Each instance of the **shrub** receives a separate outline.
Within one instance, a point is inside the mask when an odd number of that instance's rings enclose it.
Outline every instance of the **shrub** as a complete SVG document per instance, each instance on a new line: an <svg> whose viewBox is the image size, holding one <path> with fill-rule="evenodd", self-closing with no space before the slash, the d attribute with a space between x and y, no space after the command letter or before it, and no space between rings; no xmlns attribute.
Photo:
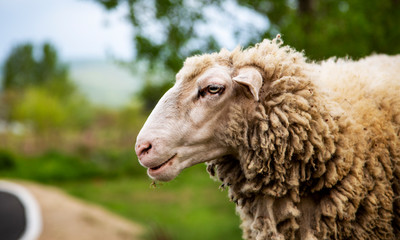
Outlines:
<svg viewBox="0 0 400 240"><path fill-rule="evenodd" d="M67 119L68 115L64 108L63 104L57 98L53 96L43 89L39 88L29 88L22 96L22 98L15 106L11 113L11 118L15 120L32 123L35 128L40 131L45 131L51 129L58 128L64 125Z"/></svg>
<svg viewBox="0 0 400 240"><path fill-rule="evenodd" d="M21 99L15 104L13 109L11 109L11 119L24 122L28 122L32 124L34 128L40 132L45 132L56 129L69 127L76 128L84 128L91 122L93 115L93 108L84 97L76 93L62 98L52 93L49 89L42 87L32 87L26 89L21 95Z"/></svg>
<svg viewBox="0 0 400 240"><path fill-rule="evenodd" d="M7 170L14 169L16 165L15 160L15 156L9 152L5 150L0 150L0 172L3 171Z"/></svg>
<svg viewBox="0 0 400 240"><path fill-rule="evenodd" d="M3 176L29 179L43 182L76 180L93 177L101 176L102 172L99 167L94 164L74 156L68 155L54 151L50 151L40 156L32 157L26 157L20 156L15 159L16 164L14 168L7 171L2 171Z"/></svg>

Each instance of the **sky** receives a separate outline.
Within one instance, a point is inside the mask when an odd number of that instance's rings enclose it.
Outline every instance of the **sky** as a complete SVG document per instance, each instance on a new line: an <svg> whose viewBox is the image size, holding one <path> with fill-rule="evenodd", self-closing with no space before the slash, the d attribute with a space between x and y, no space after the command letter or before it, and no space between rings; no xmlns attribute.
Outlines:
<svg viewBox="0 0 400 240"><path fill-rule="evenodd" d="M13 46L26 42L31 42L41 46L46 40L54 44L62 60L71 61L85 59L106 59L111 56L126 60L131 59L133 55L132 44L132 29L129 22L125 17L127 14L127 9L122 6L112 11L106 11L101 5L90 0L0 0L0 62L4 62L5 59L9 54Z"/></svg>

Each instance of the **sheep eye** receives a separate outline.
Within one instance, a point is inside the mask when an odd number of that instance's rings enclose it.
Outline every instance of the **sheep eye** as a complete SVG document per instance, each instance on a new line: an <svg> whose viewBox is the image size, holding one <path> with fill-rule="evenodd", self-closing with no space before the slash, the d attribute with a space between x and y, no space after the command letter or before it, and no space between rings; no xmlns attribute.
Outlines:
<svg viewBox="0 0 400 240"><path fill-rule="evenodd" d="M222 92L224 89L224 87L220 85L210 85L207 87L207 91L211 94L215 94L222 93Z"/></svg>

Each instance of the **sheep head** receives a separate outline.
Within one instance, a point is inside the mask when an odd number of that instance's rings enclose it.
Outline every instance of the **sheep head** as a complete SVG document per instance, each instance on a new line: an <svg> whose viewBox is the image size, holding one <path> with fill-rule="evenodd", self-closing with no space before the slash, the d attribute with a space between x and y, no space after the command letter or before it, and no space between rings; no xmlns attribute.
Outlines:
<svg viewBox="0 0 400 240"><path fill-rule="evenodd" d="M141 164L148 169L148 175L155 180L166 181L172 180L184 169L199 163L211 161L234 153L235 150L220 141L217 136L225 130L231 104L239 104L251 108L259 99L259 92L262 85L262 76L255 67L244 67L240 69L232 69L226 61L206 61L213 58L208 55L193 58L186 61L185 65L177 75L175 84L160 100L148 118L138 136L135 149ZM194 62L202 62L202 68L198 64Z"/></svg>
<svg viewBox="0 0 400 240"><path fill-rule="evenodd" d="M188 58L176 77L176 83L161 99L151 114L137 137L136 152L142 165L147 168L149 176L155 180L168 181L173 179L184 169L198 163L207 162L212 176L214 165L219 178L228 184L234 182L234 179L226 180L224 169L231 173L232 169L226 163L227 158L240 171L239 175L249 180L257 178L266 189L271 189L271 195L284 195L288 187L297 187L300 181L307 181L314 176L317 180L316 189L320 189L325 184L330 187L334 182L320 178L326 171L325 163L334 152L333 131L337 131L329 112L321 103L320 95L314 91L315 86L311 80L313 76L310 72L312 65L306 63L303 55L286 46L282 47L279 39L266 40L252 48L244 50L236 49L231 52L222 49L219 53L207 54Z"/></svg>

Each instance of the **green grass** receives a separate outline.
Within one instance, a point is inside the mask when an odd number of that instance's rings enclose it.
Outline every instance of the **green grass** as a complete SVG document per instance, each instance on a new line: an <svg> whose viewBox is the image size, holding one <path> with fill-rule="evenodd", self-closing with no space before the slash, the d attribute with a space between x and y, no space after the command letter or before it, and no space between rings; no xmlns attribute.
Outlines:
<svg viewBox="0 0 400 240"><path fill-rule="evenodd" d="M241 239L241 234L239 217L235 215L234 204L228 200L227 191L219 191L219 183L211 179L205 169L205 165L201 164L185 170L173 181L160 184L155 188L150 186L152 182L145 174L146 170L139 165L133 153L106 151L99 151L97 155L90 156L86 158L67 154L55 151L50 151L41 155L28 157L14 154L4 150L0 152L0 177L27 179L57 186L77 197L100 205L119 215L139 223L146 227L148 231L144 239L153 240L186 240Z"/></svg>
<svg viewBox="0 0 400 240"><path fill-rule="evenodd" d="M148 177L126 177L110 179L102 179L71 182L61 182L56 184L71 194L83 199L99 204L114 212L127 218L140 223L149 229L144 239L174 239L179 240L228 239L232 240L241 239L241 234L239 217L235 215L234 204L229 202L226 191L221 191L217 188L220 184L211 180L205 170L205 166L202 164L186 170L174 181L160 185L155 188L150 187L151 181Z"/></svg>

